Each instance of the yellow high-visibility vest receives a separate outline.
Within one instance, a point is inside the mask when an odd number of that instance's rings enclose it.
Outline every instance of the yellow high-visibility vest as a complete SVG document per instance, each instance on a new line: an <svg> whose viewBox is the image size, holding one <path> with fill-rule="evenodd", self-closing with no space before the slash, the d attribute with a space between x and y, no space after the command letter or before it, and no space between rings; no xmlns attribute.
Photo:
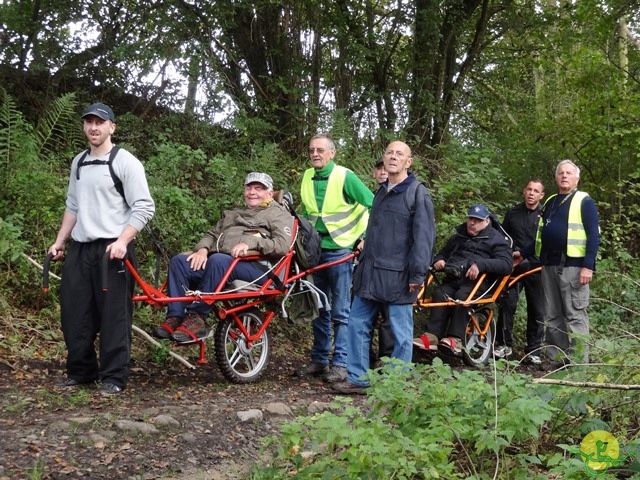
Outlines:
<svg viewBox="0 0 640 480"><path fill-rule="evenodd" d="M581 211L581 205L584 198L589 197L586 192L577 191L571 200L568 217L567 242L566 255L569 257L584 257L586 254L586 245L587 237L582 220ZM535 252L538 257L540 254L542 245L541 234L544 223L542 216L540 216L536 237ZM545 203L545 207L551 199L558 195L554 194Z"/></svg>
<svg viewBox="0 0 640 480"><path fill-rule="evenodd" d="M312 178L316 170L312 168L305 171L301 185L301 197L306 209L309 220L314 227L319 217L322 219L333 241L339 246L345 248L351 247L366 230L369 216L368 209L360 204L350 204L345 201L343 191L347 170L344 166L335 165L328 179L327 188L321 212L319 210L314 191Z"/></svg>

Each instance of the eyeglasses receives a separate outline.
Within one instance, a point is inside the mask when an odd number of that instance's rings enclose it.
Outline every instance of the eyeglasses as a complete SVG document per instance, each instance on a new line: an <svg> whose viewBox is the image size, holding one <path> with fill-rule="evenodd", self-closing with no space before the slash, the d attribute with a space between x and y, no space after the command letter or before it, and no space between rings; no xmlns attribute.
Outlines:
<svg viewBox="0 0 640 480"><path fill-rule="evenodd" d="M321 155L325 153L326 149L324 148L309 148L309 154L313 154L316 152Z"/></svg>
<svg viewBox="0 0 640 480"><path fill-rule="evenodd" d="M388 157L395 154L395 156L400 158L405 156L405 153L399 150L393 151L395 150L387 150L389 151L385 151L384 155Z"/></svg>

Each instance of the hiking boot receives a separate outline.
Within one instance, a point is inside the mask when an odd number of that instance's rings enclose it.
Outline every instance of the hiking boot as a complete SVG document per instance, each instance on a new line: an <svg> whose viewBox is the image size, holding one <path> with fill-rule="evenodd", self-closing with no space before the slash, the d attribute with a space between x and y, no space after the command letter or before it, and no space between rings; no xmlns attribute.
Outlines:
<svg viewBox="0 0 640 480"><path fill-rule="evenodd" d="M367 387L354 384L348 381L344 381L331 384L331 388L336 392L348 395L362 395L366 394Z"/></svg>
<svg viewBox="0 0 640 480"><path fill-rule="evenodd" d="M329 373L326 374L323 379L324 381L329 383L340 382L346 380L347 376L347 371L346 367L333 365L329 367Z"/></svg>
<svg viewBox="0 0 640 480"><path fill-rule="evenodd" d="M164 323L154 328L153 333L157 338L165 339L169 339L174 332L183 322L183 318L179 317L172 316L167 318Z"/></svg>
<svg viewBox="0 0 640 480"><path fill-rule="evenodd" d="M330 371L329 366L326 364L313 363L313 362L297 370L295 373L296 376L313 376L318 377L327 375Z"/></svg>
<svg viewBox="0 0 640 480"><path fill-rule="evenodd" d="M107 396L110 395L116 395L122 392L123 388L109 382L104 382L98 391L99 394Z"/></svg>
<svg viewBox="0 0 640 480"><path fill-rule="evenodd" d="M438 345L439 341L438 337L430 333L426 332L419 337L415 338L412 343L416 348L423 350L430 351L434 351L438 349Z"/></svg>
<svg viewBox="0 0 640 480"><path fill-rule="evenodd" d="M500 358L507 358L511 356L513 352L511 347L504 345L502 345L495 348L494 353L495 357Z"/></svg>
<svg viewBox="0 0 640 480"><path fill-rule="evenodd" d="M187 315L182 323L171 336L173 340L180 343L185 342L196 341L198 338L205 337L208 333L204 319L199 313L192 312Z"/></svg>

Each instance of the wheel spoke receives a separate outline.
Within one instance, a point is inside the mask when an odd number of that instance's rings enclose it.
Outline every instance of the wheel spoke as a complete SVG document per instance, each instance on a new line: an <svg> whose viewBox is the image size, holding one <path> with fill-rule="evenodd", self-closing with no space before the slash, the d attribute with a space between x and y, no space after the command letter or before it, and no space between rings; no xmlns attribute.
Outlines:
<svg viewBox="0 0 640 480"><path fill-rule="evenodd" d="M235 366L240 359L242 358L242 354L240 349L236 344L235 347L232 353L228 358L229 358L229 363L231 366Z"/></svg>
<svg viewBox="0 0 640 480"><path fill-rule="evenodd" d="M252 353L251 355L251 351L247 356L246 354L246 359L249 369L249 371L253 371L256 367L255 359L254 359Z"/></svg>
<svg viewBox="0 0 640 480"><path fill-rule="evenodd" d="M260 377L268 363L270 354L269 349L269 335L267 330L248 347L246 338L239 328L239 322L248 335L255 335L262 328L263 314L257 310L250 310L240 314L236 317L225 319L219 326L216 338L216 357L223 374L229 379L238 383L245 383L254 381Z"/></svg>

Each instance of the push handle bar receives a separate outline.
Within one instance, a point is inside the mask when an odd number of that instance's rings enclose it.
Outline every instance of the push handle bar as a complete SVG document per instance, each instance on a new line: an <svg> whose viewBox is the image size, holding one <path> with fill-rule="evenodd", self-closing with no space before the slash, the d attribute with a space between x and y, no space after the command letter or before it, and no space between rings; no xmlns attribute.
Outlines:
<svg viewBox="0 0 640 480"><path fill-rule="evenodd" d="M102 257L101 264L101 288L104 292L108 291L108 265L111 260L109 252L105 251ZM125 269L126 256L122 259L113 259L118 260L122 262L122 268Z"/></svg>
<svg viewBox="0 0 640 480"><path fill-rule="evenodd" d="M42 286L44 292L48 292L50 286L49 281L49 277L50 263L53 257L53 253L48 253L44 258L42 274Z"/></svg>

